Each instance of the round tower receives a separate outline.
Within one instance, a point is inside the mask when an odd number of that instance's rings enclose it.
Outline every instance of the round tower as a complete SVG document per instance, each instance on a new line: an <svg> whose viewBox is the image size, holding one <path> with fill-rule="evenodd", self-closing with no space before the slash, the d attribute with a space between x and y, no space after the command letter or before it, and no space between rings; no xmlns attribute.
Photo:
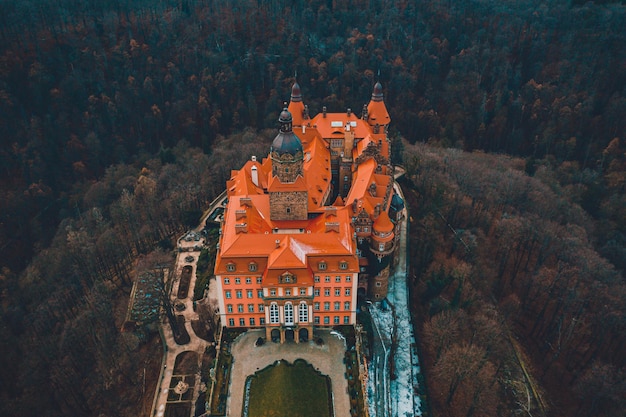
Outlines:
<svg viewBox="0 0 626 417"><path fill-rule="evenodd" d="M270 157L272 161L272 175L277 177L281 183L294 183L298 176L303 176L303 147L301 141L293 132L292 127L293 123L292 114L285 108L281 113L279 119L280 126L279 132L272 143L270 151Z"/></svg>
<svg viewBox="0 0 626 417"><path fill-rule="evenodd" d="M389 124L391 120L383 100L383 89L381 83L377 82L374 87L370 102L367 106L367 122L376 129L374 133L380 133L376 131L381 127L385 127Z"/></svg>

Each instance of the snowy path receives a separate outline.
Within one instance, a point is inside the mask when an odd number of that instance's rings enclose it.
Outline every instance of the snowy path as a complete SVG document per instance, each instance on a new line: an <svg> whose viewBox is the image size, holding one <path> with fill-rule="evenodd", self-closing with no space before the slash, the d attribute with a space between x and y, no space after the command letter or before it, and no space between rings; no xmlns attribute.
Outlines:
<svg viewBox="0 0 626 417"><path fill-rule="evenodd" d="M408 417L422 415L420 397L416 394L417 382L417 376L420 371L419 361L415 348L415 343L408 303L408 292L406 282L406 266L407 215L405 211L405 220L402 224L397 263L394 273L390 276L388 294L387 299L389 303L382 302L370 305L369 310L377 333L383 345L382 349L374 352L375 356L369 366L370 376L380 374L381 362L384 375L370 378L368 382L368 398L370 417ZM393 380L385 360L388 354L392 355L395 378ZM387 379L382 383L385 388L381 389L379 378ZM397 346L392 349L392 340L396 340ZM394 185L397 191L402 195L398 187ZM392 414L389 416L389 407Z"/></svg>

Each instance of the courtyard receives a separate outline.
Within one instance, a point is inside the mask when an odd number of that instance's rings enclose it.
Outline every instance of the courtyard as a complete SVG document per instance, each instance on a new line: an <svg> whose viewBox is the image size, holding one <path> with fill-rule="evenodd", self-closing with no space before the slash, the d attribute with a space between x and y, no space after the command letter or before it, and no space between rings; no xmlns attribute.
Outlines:
<svg viewBox="0 0 626 417"><path fill-rule="evenodd" d="M315 371L324 376L328 376L331 392L331 406L335 416L349 416L351 407L349 395L349 388L344 360L346 349L345 340L328 330L317 330L314 340L303 343L288 342L284 344L269 342L257 346L256 340L265 335L264 330L250 330L235 339L230 346L232 361L227 409L227 417L241 417L243 413L243 404L246 397L246 382L250 376L273 365L279 361L285 361L292 364L299 360L304 361L312 366ZM326 401L321 401L320 408L326 407ZM317 342L320 337L323 343ZM265 395L273 395L270 391Z"/></svg>

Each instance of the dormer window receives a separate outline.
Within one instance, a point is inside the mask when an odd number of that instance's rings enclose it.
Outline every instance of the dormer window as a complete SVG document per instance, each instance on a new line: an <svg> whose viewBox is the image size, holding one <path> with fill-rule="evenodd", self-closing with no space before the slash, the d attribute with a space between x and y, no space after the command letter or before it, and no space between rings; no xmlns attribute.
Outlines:
<svg viewBox="0 0 626 417"><path fill-rule="evenodd" d="M348 263L346 261L342 261L340 262L339 263L339 269L344 270L348 268Z"/></svg>
<svg viewBox="0 0 626 417"><path fill-rule="evenodd" d="M226 266L226 270L229 272L234 272L236 269L236 265L233 263L228 263Z"/></svg>
<svg viewBox="0 0 626 417"><path fill-rule="evenodd" d="M256 272L257 270L257 264L254 262L250 262L248 266L249 271L252 272Z"/></svg>
<svg viewBox="0 0 626 417"><path fill-rule="evenodd" d="M322 261L318 263L318 269L321 270L326 270L327 268L327 263L324 261Z"/></svg>
<svg viewBox="0 0 626 417"><path fill-rule="evenodd" d="M279 282L282 283L295 283L296 281L296 276L291 273L287 272L286 272L279 277Z"/></svg>

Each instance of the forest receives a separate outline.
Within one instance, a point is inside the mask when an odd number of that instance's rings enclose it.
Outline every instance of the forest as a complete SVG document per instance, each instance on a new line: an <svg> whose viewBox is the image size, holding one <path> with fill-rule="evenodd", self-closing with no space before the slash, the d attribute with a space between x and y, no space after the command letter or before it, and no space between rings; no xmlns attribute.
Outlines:
<svg viewBox="0 0 626 417"><path fill-rule="evenodd" d="M152 400L142 390L140 376L145 366L155 374L160 350L158 334L118 332L130 290L135 259L155 247L170 249L174 238L198 221L201 211L224 187L227 177L250 155L265 155L282 105L296 79L313 114L326 105L331 112L367 103L374 82L381 81L392 122L395 161L408 169L404 186L411 204L412 294L433 415L538 415L522 386L510 374L510 353L501 347L518 343L546 404L536 404L546 416L610 416L626 408L624 368L626 233L626 11L623 4L607 2L514 1L268 0L104 0L1 0L0 9L0 286L2 319L0 323L0 410L3 415L139 415ZM454 358L478 358L471 374L460 374Z"/></svg>

